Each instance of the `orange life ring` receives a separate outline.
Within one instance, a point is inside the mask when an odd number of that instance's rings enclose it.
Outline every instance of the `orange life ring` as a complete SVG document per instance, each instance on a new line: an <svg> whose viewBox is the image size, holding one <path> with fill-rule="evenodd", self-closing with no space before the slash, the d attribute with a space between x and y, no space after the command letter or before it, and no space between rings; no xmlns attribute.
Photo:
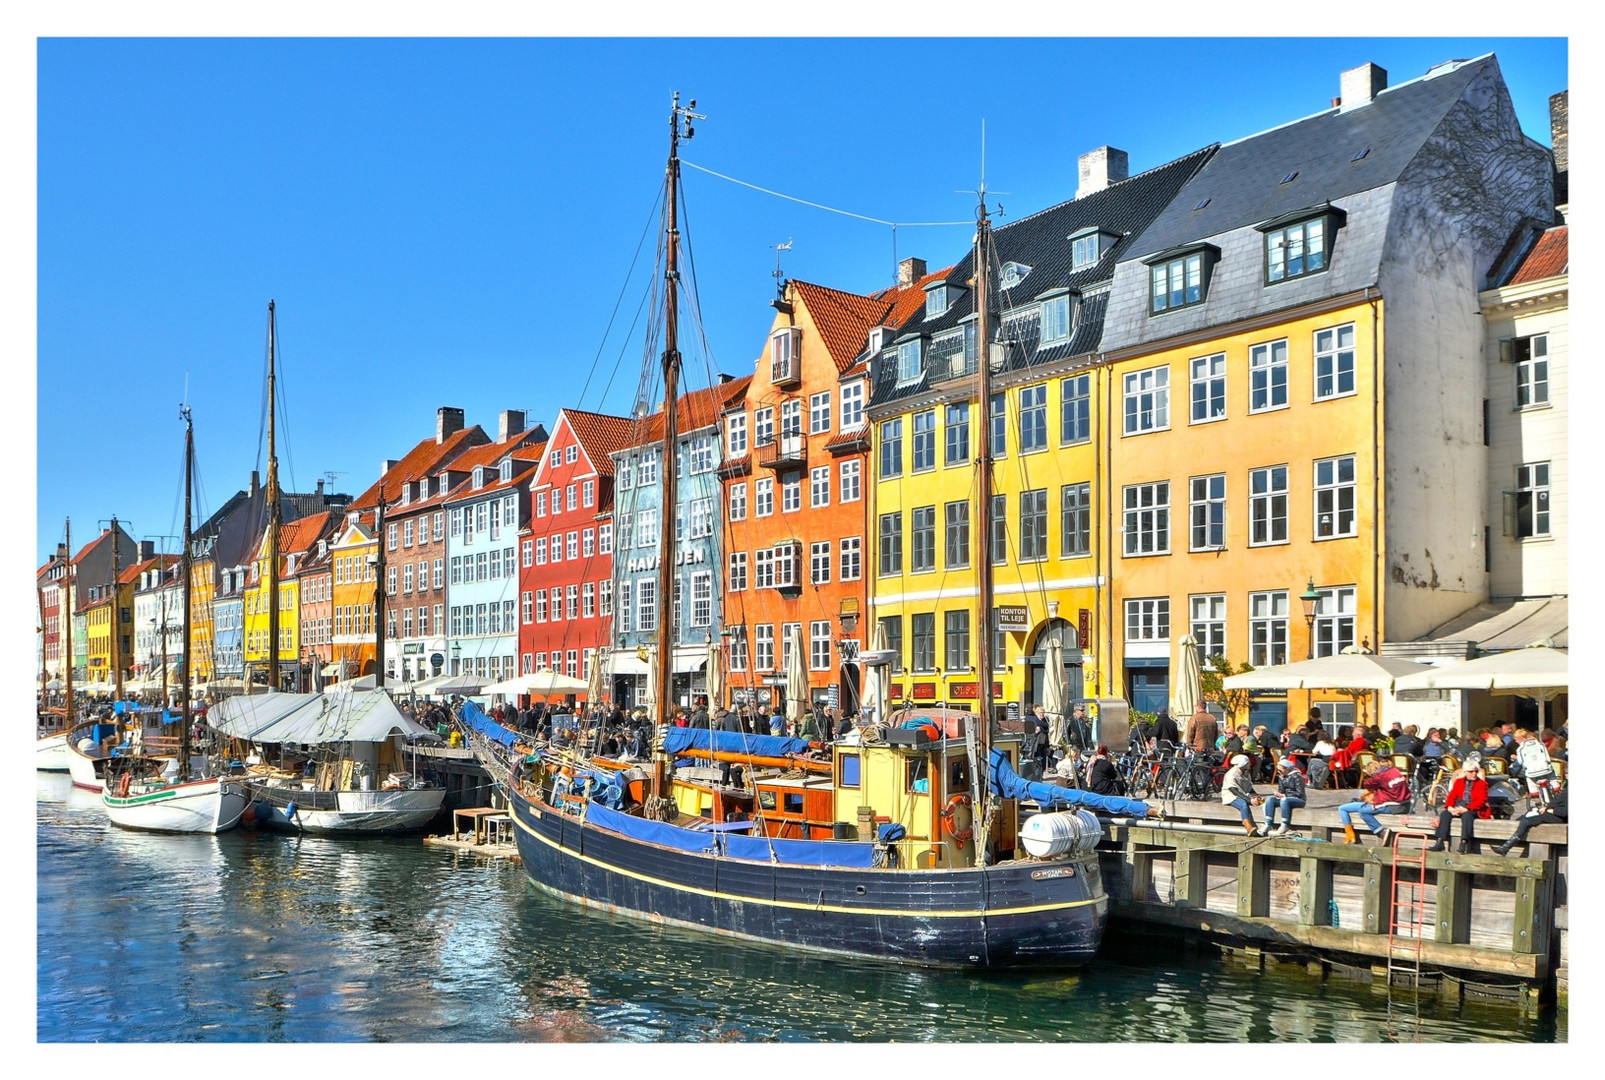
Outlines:
<svg viewBox="0 0 1605 1080"><path fill-rule="evenodd" d="M131 774L125 773L121 778L118 793L119 797L127 797L129 792L131 779Z"/></svg>
<svg viewBox="0 0 1605 1080"><path fill-rule="evenodd" d="M970 807L973 802L967 794L956 794L950 798L940 815L943 830L955 841L961 843L968 841L974 836L974 827L954 828L955 811L959 806Z"/></svg>

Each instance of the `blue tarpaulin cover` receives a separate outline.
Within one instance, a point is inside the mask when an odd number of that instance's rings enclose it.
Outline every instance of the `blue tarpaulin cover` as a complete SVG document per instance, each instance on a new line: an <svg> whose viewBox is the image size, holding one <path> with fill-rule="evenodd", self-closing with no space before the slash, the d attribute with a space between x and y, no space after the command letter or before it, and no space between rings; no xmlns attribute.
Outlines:
<svg viewBox="0 0 1605 1080"><path fill-rule="evenodd" d="M510 747L523 738L517 733L496 722L488 716L472 700L465 700L462 705L459 717L463 723L489 738L506 746Z"/></svg>
<svg viewBox="0 0 1605 1080"><path fill-rule="evenodd" d="M776 861L789 864L868 868L873 865L873 844L854 841L774 839L701 831L631 816L612 810L593 801L587 809L587 820L604 828L641 840L683 850L708 854L722 853L732 858L760 862Z"/></svg>
<svg viewBox="0 0 1605 1080"><path fill-rule="evenodd" d="M808 739L755 735L738 732L685 727L687 728L670 728L665 738L665 750L672 755L693 749L774 757L805 754L809 749Z"/></svg>
<svg viewBox="0 0 1605 1080"><path fill-rule="evenodd" d="M993 748L990 755L990 785L993 792L1004 797L1036 801L1044 807L1074 806L1135 817L1145 817L1151 811L1144 801L1116 796L1107 796L1071 788L1063 788L1044 783L1026 781L1013 770L1005 753L1000 749Z"/></svg>

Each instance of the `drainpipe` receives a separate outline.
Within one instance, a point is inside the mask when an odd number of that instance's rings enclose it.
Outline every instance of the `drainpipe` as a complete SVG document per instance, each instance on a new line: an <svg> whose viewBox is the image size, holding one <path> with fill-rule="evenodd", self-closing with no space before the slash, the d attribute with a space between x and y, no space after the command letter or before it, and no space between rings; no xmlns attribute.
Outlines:
<svg viewBox="0 0 1605 1080"><path fill-rule="evenodd" d="M1381 296L1373 295L1372 287L1368 286L1366 290L1371 312L1371 323L1373 378L1372 422L1373 428L1372 453L1372 531L1373 569L1371 586L1372 636L1375 650L1380 653L1382 642L1380 615L1381 585L1386 569L1379 522L1382 510L1381 491L1382 486L1380 446L1382 433L1379 424L1383 370L1380 361L1378 345L1379 335L1379 318L1377 306Z"/></svg>

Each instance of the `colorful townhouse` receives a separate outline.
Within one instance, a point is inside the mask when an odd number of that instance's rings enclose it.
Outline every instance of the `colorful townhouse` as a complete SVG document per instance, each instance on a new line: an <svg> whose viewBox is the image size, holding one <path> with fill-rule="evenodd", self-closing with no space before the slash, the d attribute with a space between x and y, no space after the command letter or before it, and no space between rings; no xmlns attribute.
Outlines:
<svg viewBox="0 0 1605 1080"><path fill-rule="evenodd" d="M36 573L40 626L41 675L45 682L65 681L65 671L70 654L70 618L69 573L70 555L64 541Z"/></svg>
<svg viewBox="0 0 1605 1080"><path fill-rule="evenodd" d="M317 542L330 534L339 518L335 513L324 509L280 526L278 533L278 669L276 677L270 677L271 618L267 562L270 556L269 539L264 529L251 565L244 597L244 663L252 686L271 686L293 692L308 685L313 662L302 646L300 566L317 551Z"/></svg>
<svg viewBox="0 0 1605 1080"><path fill-rule="evenodd" d="M519 647L521 673L548 669L590 680L592 667L613 641L614 454L635 442L635 422L629 418L565 408L559 411L549 442L528 485L533 509L519 543Z"/></svg>
<svg viewBox="0 0 1605 1080"><path fill-rule="evenodd" d="M537 427L466 453L459 460L468 478L454 487L446 502L447 638L453 673L478 678L488 685L518 674L520 574L519 562L521 531L528 527L530 512L529 483L547 446L544 428Z"/></svg>
<svg viewBox="0 0 1605 1080"><path fill-rule="evenodd" d="M137 564L138 575L133 587L133 656L134 690L160 692L164 679L170 688L176 686L179 668L169 663L173 647L179 644L182 632L182 595L174 586L179 557L175 555L155 555Z"/></svg>
<svg viewBox="0 0 1605 1080"><path fill-rule="evenodd" d="M438 408L435 436L421 440L400 459L382 461L379 479L346 508L346 519L330 546L332 620L330 678L347 680L374 673L377 665L377 625L381 516L399 507L404 488L432 476L469 449L491 441L479 426L465 428L463 410L445 406Z"/></svg>
<svg viewBox="0 0 1605 1080"><path fill-rule="evenodd" d="M671 649L673 703L687 704L706 691L706 666L712 641L723 628L717 579L722 565L722 530L717 526L721 487L717 469L721 454L720 417L743 399L753 376L721 377L721 383L680 396L675 411L676 461L663 462L664 417L660 409L638 425L631 446L613 453L615 482L613 583L615 617L612 650L606 657L614 701L626 705L645 705L650 667L659 646ZM661 515L673 513L677 545L671 597L660 597ZM659 615L663 603L673 604L675 637L664 647ZM676 501L672 508L664 507L662 469L677 469Z"/></svg>
<svg viewBox="0 0 1605 1080"><path fill-rule="evenodd" d="M893 698L973 707L980 694L976 634L992 632L993 699L1027 708L1043 699L1049 641L1060 643L1072 697L1093 696L1084 675L1093 646L1091 615L1108 583L1109 567L1101 558L1093 491L1104 445L1091 420L1097 404L1088 367L1098 350L1114 267L1131 244L1210 155L1205 149L1131 177L1124 152L1106 146L1082 156L1074 199L994 229L989 263L992 297L991 399L983 410L979 397L974 253L947 271L919 279L923 304L881 338L869 411L874 427L874 611L906 680L893 681ZM975 551L979 459L984 449L991 457L990 552ZM982 561L990 565L995 598L991 613L978 609Z"/></svg>
<svg viewBox="0 0 1605 1080"><path fill-rule="evenodd" d="M896 319L897 299L919 291L890 289L871 297L792 280L773 303L776 313L745 396L728 406L722 417L723 462L717 472L723 484L724 575L722 596L728 675L724 704L780 706L793 699L858 710L862 688L858 656L863 646L868 606L865 552L869 499L865 484L869 446L867 349L871 332ZM794 647L804 652L807 686L786 685L786 658Z"/></svg>
<svg viewBox="0 0 1605 1080"><path fill-rule="evenodd" d="M1339 103L1300 120L1220 146L1132 246L1115 269L1092 391L1094 438L1105 449L1103 468L1092 477L1101 556L1110 578L1093 615L1097 693L1125 696L1143 712L1165 702L1185 635L1203 653L1260 666L1417 638L1488 597L1485 331L1477 295L1496 259L1524 223L1552 219L1551 155L1521 132L1494 57L1438 65L1421 78L1389 88L1385 71L1368 64L1342 74ZM1249 715L1275 729L1310 705L1307 694L1256 694ZM1368 699L1316 693L1328 724L1353 721Z"/></svg>
<svg viewBox="0 0 1605 1080"><path fill-rule="evenodd" d="M111 664L113 573L139 560L139 547L130 535L118 525L103 529L97 537L85 545L73 560L72 574L75 594L73 598L75 689L80 687L100 693L111 692L113 681ZM128 600L129 640L126 644L131 647L131 595ZM132 648L123 651L126 657Z"/></svg>
<svg viewBox="0 0 1605 1080"><path fill-rule="evenodd" d="M331 514L330 531L316 540L304 559L298 560L295 569L299 601L298 623L305 679L301 687L302 692L317 692L330 680L338 676L340 666L333 658L333 569L331 547L335 532L343 526L344 517L342 512Z"/></svg>

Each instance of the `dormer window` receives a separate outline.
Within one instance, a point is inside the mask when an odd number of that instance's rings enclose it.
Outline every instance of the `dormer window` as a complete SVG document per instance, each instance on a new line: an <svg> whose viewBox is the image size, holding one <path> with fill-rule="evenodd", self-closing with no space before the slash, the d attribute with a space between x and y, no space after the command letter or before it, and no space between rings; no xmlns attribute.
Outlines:
<svg viewBox="0 0 1605 1080"><path fill-rule="evenodd" d="M413 483L409 481L402 484L401 497L401 505L406 506L410 504L413 487Z"/></svg>
<svg viewBox="0 0 1605 1080"><path fill-rule="evenodd" d="M512 480L512 463L511 458L500 462L499 473L499 477L502 482L506 482Z"/></svg>
<svg viewBox="0 0 1605 1080"><path fill-rule="evenodd" d="M1011 261L1004 263L1000 270L1000 286L1005 289L1011 289L1019 285L1031 272L1033 267Z"/></svg>
<svg viewBox="0 0 1605 1080"><path fill-rule="evenodd" d="M1149 256L1142 261L1151 268L1150 315L1157 315L1184 307L1200 304L1207 298L1208 281L1213 267L1219 256L1219 249L1210 244L1197 244L1188 247L1172 249Z"/></svg>
<svg viewBox="0 0 1605 1080"><path fill-rule="evenodd" d="M1040 330L1039 347L1067 340L1071 332L1071 295L1067 291L1042 299L1040 310Z"/></svg>
<svg viewBox="0 0 1605 1080"><path fill-rule="evenodd" d="M483 466L476 465L473 470L472 477L472 486L476 489L483 487L485 471Z"/></svg>
<svg viewBox="0 0 1605 1080"><path fill-rule="evenodd" d="M800 347L801 329L797 327L790 327L775 332L770 339L771 382L775 384L785 384L800 381Z"/></svg>
<svg viewBox="0 0 1605 1080"><path fill-rule="evenodd" d="M888 327L876 326L869 331L868 342L868 351L872 353L878 352L883 348L890 333Z"/></svg>
<svg viewBox="0 0 1605 1080"><path fill-rule="evenodd" d="M925 319L931 319L946 313L951 302L951 291L944 281L928 286L926 292Z"/></svg>
<svg viewBox="0 0 1605 1080"><path fill-rule="evenodd" d="M1071 244L1072 254L1072 272L1088 269L1096 265L1104 254L1112 247L1118 238L1112 234L1097 228L1088 228L1074 233L1068 238Z"/></svg>
<svg viewBox="0 0 1605 1080"><path fill-rule="evenodd" d="M906 385L918 381L922 375L923 363L922 349L923 339L918 337L899 343L896 347L896 362L897 382L899 386Z"/></svg>
<svg viewBox="0 0 1605 1080"><path fill-rule="evenodd" d="M449 476L445 473L441 473L438 478L438 486L437 495L444 495L448 492Z"/></svg>
<svg viewBox="0 0 1605 1080"><path fill-rule="evenodd" d="M1327 203L1289 214L1255 226L1265 237L1265 281L1267 285L1324 271L1328 265L1332 240L1345 218L1344 211Z"/></svg>

